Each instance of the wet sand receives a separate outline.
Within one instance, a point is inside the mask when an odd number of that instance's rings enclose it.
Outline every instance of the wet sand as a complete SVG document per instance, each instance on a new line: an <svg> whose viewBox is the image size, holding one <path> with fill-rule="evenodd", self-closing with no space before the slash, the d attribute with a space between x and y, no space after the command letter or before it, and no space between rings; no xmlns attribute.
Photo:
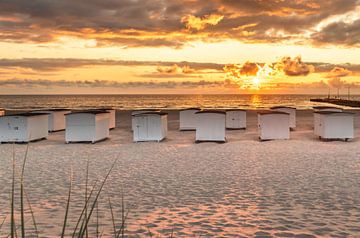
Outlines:
<svg viewBox="0 0 360 238"><path fill-rule="evenodd" d="M41 237L59 237L64 216L71 166L73 173L73 191L71 201L68 234L72 231L84 203L86 165L89 160L89 184L102 179L116 158L118 160L105 186L99 202L99 211L100 231L104 237L111 237L113 230L108 201L110 196L117 224L120 228L122 193L129 213L125 233L127 237L169 237L171 233L176 237L359 237L360 230L360 111L355 115L356 138L350 142L334 141L328 142L320 141L313 135L312 128L313 118L310 110L298 111L297 129L291 132L291 140L259 142L256 124L256 114L253 110L248 113L248 126L247 130L227 131L227 144L207 143L194 144L195 132L178 132L178 112L170 112L168 138L162 142L133 143L130 128L130 112L122 111L117 113L117 128L111 131L111 139L95 144L64 144L64 131L51 134L47 140L31 143L25 174L25 186L33 207ZM0 233L0 237L6 237L9 233L8 227L10 207L9 202L13 144L1 144L0 149L0 223L7 214L6 222ZM17 168L19 173L26 145L15 145ZM28 237L32 237L32 223L29 214L26 216ZM96 229L94 225L96 214L95 212L89 232L94 235Z"/></svg>

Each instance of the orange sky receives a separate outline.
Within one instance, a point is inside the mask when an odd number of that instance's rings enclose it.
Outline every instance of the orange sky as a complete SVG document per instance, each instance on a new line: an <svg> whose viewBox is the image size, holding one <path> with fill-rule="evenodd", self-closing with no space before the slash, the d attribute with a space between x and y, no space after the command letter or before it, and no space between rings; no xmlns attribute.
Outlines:
<svg viewBox="0 0 360 238"><path fill-rule="evenodd" d="M313 0L279 1L249 0L244 1L226 0L187 0L183 1L141 0L104 1L86 0L73 1L61 0L52 2L43 0L31 1L12 0L0 3L0 94L107 93L313 93L327 93L329 89L335 91L339 88L345 93L349 86L355 94L360 92L360 3L356 0L338 1Z"/></svg>

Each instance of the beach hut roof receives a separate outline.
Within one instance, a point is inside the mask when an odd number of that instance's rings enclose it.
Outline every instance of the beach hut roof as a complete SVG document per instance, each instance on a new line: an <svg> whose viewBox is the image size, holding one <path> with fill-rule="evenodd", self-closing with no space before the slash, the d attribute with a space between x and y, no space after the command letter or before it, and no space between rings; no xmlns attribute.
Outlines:
<svg viewBox="0 0 360 238"><path fill-rule="evenodd" d="M161 111L159 109L149 108L140 108L138 109L132 110L136 112L137 111Z"/></svg>
<svg viewBox="0 0 360 238"><path fill-rule="evenodd" d="M101 108L96 108L90 110L114 110L114 108L110 107L99 107Z"/></svg>
<svg viewBox="0 0 360 238"><path fill-rule="evenodd" d="M196 112L196 114L209 113L224 114L226 114L226 112L217 110L202 110L198 112Z"/></svg>
<svg viewBox="0 0 360 238"><path fill-rule="evenodd" d="M105 110L85 110L83 111L78 111L65 114L65 115L76 114L84 114L82 113L91 114L95 114L95 115L97 114L110 113Z"/></svg>
<svg viewBox="0 0 360 238"><path fill-rule="evenodd" d="M200 108L193 107L191 108L180 109L179 111L193 110L196 110L200 111L202 109Z"/></svg>
<svg viewBox="0 0 360 238"><path fill-rule="evenodd" d="M49 115L49 113L39 112L26 112L24 113L20 113L9 115L4 115L7 116L16 116L29 117L43 115Z"/></svg>
<svg viewBox="0 0 360 238"><path fill-rule="evenodd" d="M226 111L247 111L244 109L226 109Z"/></svg>
<svg viewBox="0 0 360 238"><path fill-rule="evenodd" d="M269 109L279 109L284 108L293 109L297 110L296 109L295 107L287 106L274 106Z"/></svg>
<svg viewBox="0 0 360 238"><path fill-rule="evenodd" d="M343 115L347 114L348 115L353 115L356 113L348 112L342 112L326 111L320 111L318 112L313 112L315 113L325 115L334 114Z"/></svg>
<svg viewBox="0 0 360 238"><path fill-rule="evenodd" d="M153 112L147 112L131 115L135 117L137 116L148 115L160 115L160 116L164 115L168 115L169 114L165 112L155 111Z"/></svg>
<svg viewBox="0 0 360 238"><path fill-rule="evenodd" d="M50 108L47 108L43 109L37 109L31 112L34 113L38 111L50 111L54 112L59 111L68 111L71 109L61 108L52 108L48 109Z"/></svg>
<svg viewBox="0 0 360 238"><path fill-rule="evenodd" d="M257 113L261 115L276 114L284 114L289 115L289 113L277 111L258 111Z"/></svg>
<svg viewBox="0 0 360 238"><path fill-rule="evenodd" d="M342 109L340 107L326 106L314 106L313 109Z"/></svg>

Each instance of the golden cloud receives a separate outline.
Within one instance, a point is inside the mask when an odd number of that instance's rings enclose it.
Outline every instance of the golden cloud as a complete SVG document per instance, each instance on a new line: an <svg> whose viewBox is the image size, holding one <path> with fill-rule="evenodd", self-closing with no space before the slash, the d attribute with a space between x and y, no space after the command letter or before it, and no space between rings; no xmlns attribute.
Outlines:
<svg viewBox="0 0 360 238"><path fill-rule="evenodd" d="M290 58L292 57L284 57L278 62L274 64L274 69L280 72L284 72L287 76L306 76L311 73L315 71L315 67L313 65L307 64L302 61L301 56L298 56L293 59Z"/></svg>
<svg viewBox="0 0 360 238"><path fill-rule="evenodd" d="M181 18L181 22L184 23L187 29L203 30L204 29L209 25L217 25L224 17L224 16L216 14L212 14L210 15L206 15L203 17L198 17L191 15L187 15Z"/></svg>

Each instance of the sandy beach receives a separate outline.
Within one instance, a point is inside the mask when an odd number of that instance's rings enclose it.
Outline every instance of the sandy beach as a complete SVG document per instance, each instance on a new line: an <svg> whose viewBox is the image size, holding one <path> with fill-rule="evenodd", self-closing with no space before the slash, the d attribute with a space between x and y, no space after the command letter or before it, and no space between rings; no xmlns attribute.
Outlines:
<svg viewBox="0 0 360 238"><path fill-rule="evenodd" d="M355 124L355 139L349 142L337 141L326 142L318 140L313 134L313 116L311 110L299 110L297 114L297 129L291 132L291 140L259 142L258 137L256 111L248 111L248 129L227 131L227 143L222 144L210 143L195 144L195 131L178 132L178 111L169 111L169 132L166 140L160 143L155 142L133 143L130 127L130 111L117 111L117 128L110 132L110 139L96 144L64 144L64 131L51 134L48 139L30 144L25 174L25 187L33 208L41 237L59 237L64 216L71 168L73 172L73 191L71 199L68 234L70 237L84 202L86 165L89 160L89 185L103 178L115 159L118 160L105 186L99 202L98 214L102 237L109 237L113 235L113 228L108 200L110 196L118 228L120 226L122 194L129 214L126 223L126 237L169 237L172 232L175 237L359 237L360 229L360 111L356 111ZM0 223L6 215L6 222L0 233L0 237L6 237L9 233L9 197L11 186L13 148L15 148L17 168L18 173L27 147L23 145L0 144ZM34 234L30 215L27 209L26 223L29 237ZM89 231L95 238L96 228L92 223Z"/></svg>

